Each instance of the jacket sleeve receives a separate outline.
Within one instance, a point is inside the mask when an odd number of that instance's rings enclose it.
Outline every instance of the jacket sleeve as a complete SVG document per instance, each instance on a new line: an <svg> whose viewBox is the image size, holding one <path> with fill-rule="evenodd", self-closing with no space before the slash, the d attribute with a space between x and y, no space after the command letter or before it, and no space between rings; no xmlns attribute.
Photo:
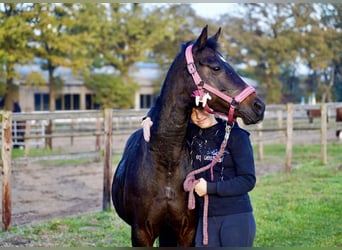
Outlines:
<svg viewBox="0 0 342 250"><path fill-rule="evenodd" d="M228 147L231 154L234 165L235 166L236 176L226 181L212 182L207 182L207 190L208 194L215 194L219 196L237 196L245 194L252 190L255 186L256 181L253 151L249 137L249 133L239 128L235 130L232 130L228 143Z"/></svg>

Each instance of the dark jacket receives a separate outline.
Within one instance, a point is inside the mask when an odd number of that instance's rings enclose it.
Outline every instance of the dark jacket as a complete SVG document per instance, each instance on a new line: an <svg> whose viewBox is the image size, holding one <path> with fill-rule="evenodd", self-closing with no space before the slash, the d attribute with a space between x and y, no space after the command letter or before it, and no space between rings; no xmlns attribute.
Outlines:
<svg viewBox="0 0 342 250"><path fill-rule="evenodd" d="M222 159L214 166L214 181L211 180L210 170L196 175L196 179L203 178L207 181L207 192L209 195L209 203L208 216L217 216L248 212L253 211L248 192L254 188L256 181L254 163L253 152L249 137L249 133L241 128L235 123L231 131L229 139ZM225 122L219 120L218 124L210 128L205 129L201 129L193 124L190 124L188 132L188 141L190 148L193 169L197 169L207 165L217 153L223 140L225 132ZM196 196L199 209L200 216L203 216L203 207L204 201L203 197Z"/></svg>

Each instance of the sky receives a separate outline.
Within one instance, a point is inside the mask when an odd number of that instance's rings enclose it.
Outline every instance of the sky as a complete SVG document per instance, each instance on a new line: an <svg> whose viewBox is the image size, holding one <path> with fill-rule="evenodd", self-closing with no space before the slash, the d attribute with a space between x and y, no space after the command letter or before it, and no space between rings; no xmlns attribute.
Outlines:
<svg viewBox="0 0 342 250"><path fill-rule="evenodd" d="M218 17L223 14L230 12L238 11L238 7L239 8L237 3L191 3L191 5L195 10L198 14L204 17L216 19L214 18Z"/></svg>
<svg viewBox="0 0 342 250"><path fill-rule="evenodd" d="M197 13L197 14L206 18L217 19L220 15L224 14L229 13L231 14L235 12L238 13L241 8L238 4L239 3L190 3L192 7ZM147 3L147 5L162 5L165 3ZM188 3L179 3L182 4L190 4Z"/></svg>

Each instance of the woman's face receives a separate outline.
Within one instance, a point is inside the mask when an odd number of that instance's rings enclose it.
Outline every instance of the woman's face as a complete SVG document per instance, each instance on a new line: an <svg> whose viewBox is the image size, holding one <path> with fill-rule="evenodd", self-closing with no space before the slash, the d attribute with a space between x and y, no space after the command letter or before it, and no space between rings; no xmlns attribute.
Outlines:
<svg viewBox="0 0 342 250"><path fill-rule="evenodd" d="M192 109L191 118L192 122L196 125L201 128L207 128L212 126L216 124L217 122L217 121L214 116L214 115L208 113L204 110L196 108L194 108Z"/></svg>

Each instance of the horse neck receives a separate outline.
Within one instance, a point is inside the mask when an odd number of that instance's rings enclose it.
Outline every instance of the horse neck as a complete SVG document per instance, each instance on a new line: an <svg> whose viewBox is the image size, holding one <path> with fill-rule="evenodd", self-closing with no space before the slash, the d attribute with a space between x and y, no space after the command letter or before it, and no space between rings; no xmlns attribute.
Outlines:
<svg viewBox="0 0 342 250"><path fill-rule="evenodd" d="M190 105L191 101L190 93L191 93L189 86L187 86L189 78L180 76L172 73L172 70L169 70L168 76L167 76L162 88L160 98L160 105L159 114L157 115L158 119L154 124L154 135L160 143L166 144L171 147L176 146L180 149L185 140L187 127L189 122L191 109Z"/></svg>
<svg viewBox="0 0 342 250"><path fill-rule="evenodd" d="M188 124L189 120L188 115L186 111L188 107L184 103L176 102L168 102L163 105L160 111L160 117L156 132L157 136L162 138L166 140L169 140L182 143L186 135L186 131Z"/></svg>

